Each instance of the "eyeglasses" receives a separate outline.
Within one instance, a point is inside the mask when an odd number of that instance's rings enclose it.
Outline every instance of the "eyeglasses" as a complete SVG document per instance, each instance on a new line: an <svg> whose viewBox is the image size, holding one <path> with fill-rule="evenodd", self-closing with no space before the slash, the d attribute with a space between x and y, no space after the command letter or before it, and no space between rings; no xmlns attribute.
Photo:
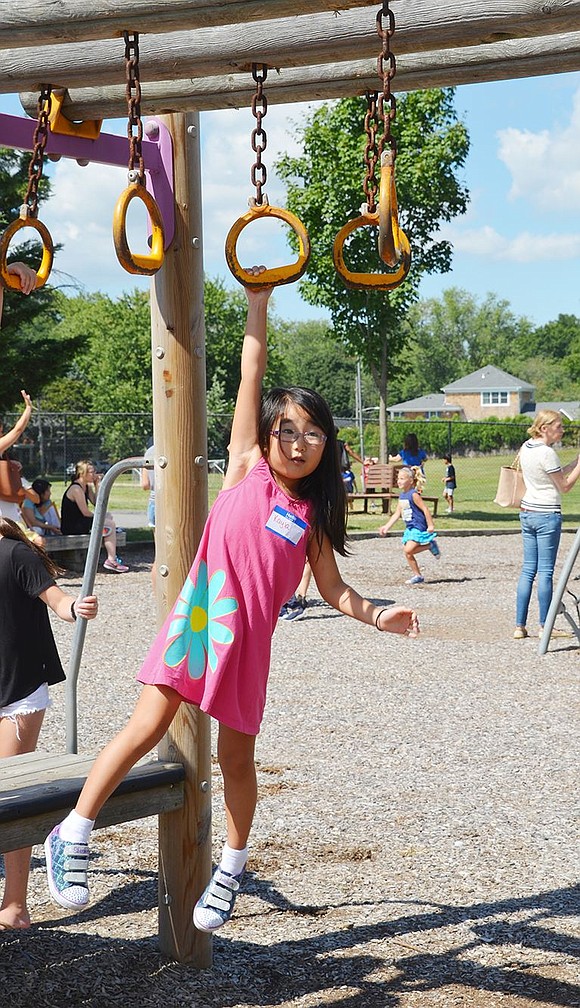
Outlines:
<svg viewBox="0 0 580 1008"><path fill-rule="evenodd" d="M284 427L270 432L272 436L276 437L283 443L295 443L301 436L307 445L317 447L322 445L326 442L327 437L324 433L315 431L299 432L290 427Z"/></svg>

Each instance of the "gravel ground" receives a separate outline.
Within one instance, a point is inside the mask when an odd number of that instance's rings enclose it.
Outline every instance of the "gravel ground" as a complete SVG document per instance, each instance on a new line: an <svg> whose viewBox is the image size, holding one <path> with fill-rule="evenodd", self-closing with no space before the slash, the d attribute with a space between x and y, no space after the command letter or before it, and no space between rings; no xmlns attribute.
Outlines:
<svg viewBox="0 0 580 1008"><path fill-rule="evenodd" d="M546 657L537 657L538 638L512 641L515 584L521 557L519 536L441 537L442 560L422 556L426 585L409 588L399 538L353 542L353 556L340 562L347 580L377 602L412 603L419 611L422 633L416 642L382 635L336 614L315 595L303 621L280 625L275 635L269 701L258 747L260 798L252 840L251 873L231 924L214 941L213 968L202 972L167 960L157 947L156 819L147 819L96 833L91 909L76 917L54 907L48 900L40 848L35 848L29 898L34 925L28 932L0 934L0 987L4 1004L22 1008L101 1008L311 1006L422 1008L457 1006L520 1008L580 1005L577 866L578 834L572 807L577 799L578 649L576 638L554 640ZM79 696L79 744L81 751L95 751L122 725L138 691L132 679L154 630L148 554L133 554L130 574L96 576L102 616L88 630ZM59 686L40 741L46 751L63 747L63 690ZM220 780L215 775L214 852L223 838ZM54 627L66 659L71 628ZM561 560L573 541L564 536ZM79 578L62 579L74 591Z"/></svg>

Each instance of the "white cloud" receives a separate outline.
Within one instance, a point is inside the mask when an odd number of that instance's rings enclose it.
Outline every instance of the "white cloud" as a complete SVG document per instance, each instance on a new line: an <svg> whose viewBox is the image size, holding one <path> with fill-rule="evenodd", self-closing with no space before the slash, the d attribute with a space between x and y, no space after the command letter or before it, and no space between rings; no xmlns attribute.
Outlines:
<svg viewBox="0 0 580 1008"><path fill-rule="evenodd" d="M523 263L530 262L562 261L580 257L580 234L535 234L528 232L522 232L512 238L507 238L498 233L494 228L487 226L478 229L460 230L451 226L441 232L441 236L452 243L454 252L484 257L489 259Z"/></svg>
<svg viewBox="0 0 580 1008"><path fill-rule="evenodd" d="M126 169L93 164L81 168L75 161L63 159L49 168L53 196L42 206L41 217L49 229L55 242L64 244L55 261L55 271L71 275L89 290L102 290L114 296L135 286L148 287L149 279L127 274L117 261L112 240L112 220L115 203L126 185ZM249 197L256 194L249 175L256 156L251 147L251 132L256 122L249 110L230 109L201 115L204 258L206 273L230 278L224 255L224 245L227 233L235 220L247 210ZM298 106L271 106L263 124L267 134L267 146L262 156L268 175L265 191L271 205L285 205L285 189L272 166L282 151L297 153L298 147L291 135L291 123L301 115ZM268 265L274 266L294 261L284 237L284 226L270 219L245 229L238 241L239 259L245 263L263 261L267 250ZM141 204L134 200L130 205L127 230L131 249L144 252L145 227ZM119 122L104 123L106 132L119 132Z"/></svg>
<svg viewBox="0 0 580 1008"><path fill-rule="evenodd" d="M580 147L580 88L574 95L570 120L565 124L557 124L550 130L545 129L536 133L511 127L498 132L499 146L498 155L510 172L512 179L510 198L514 199L521 198L529 200L532 204L543 211L580 212L580 164L578 158L578 151Z"/></svg>
<svg viewBox="0 0 580 1008"><path fill-rule="evenodd" d="M116 258L112 234L112 220L115 203L126 186L126 169L93 164L81 168L75 161L61 159L51 172L52 196L42 207L40 216L50 231L55 244L63 244L63 249L55 256L54 284L67 283L59 274L71 276L90 291L101 290L116 295L137 285L147 286L148 279L131 276L124 271ZM134 220L128 216L127 231L131 247L135 251L144 251L146 236L144 218L139 229Z"/></svg>

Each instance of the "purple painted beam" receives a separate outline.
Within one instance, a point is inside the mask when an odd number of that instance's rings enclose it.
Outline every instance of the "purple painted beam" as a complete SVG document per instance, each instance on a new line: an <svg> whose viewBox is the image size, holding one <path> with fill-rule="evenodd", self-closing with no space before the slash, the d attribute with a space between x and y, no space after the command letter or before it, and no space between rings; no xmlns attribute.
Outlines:
<svg viewBox="0 0 580 1008"><path fill-rule="evenodd" d="M147 187L156 201L163 218L166 250L173 239L174 230L173 159L171 134L163 124L153 118L145 121L145 130L149 139L142 139L142 150L147 180ZM46 154L56 154L77 160L126 167L129 157L128 138L104 133L94 140L50 132L46 147ZM0 113L0 146L31 151L34 145L33 135L37 125L35 120Z"/></svg>

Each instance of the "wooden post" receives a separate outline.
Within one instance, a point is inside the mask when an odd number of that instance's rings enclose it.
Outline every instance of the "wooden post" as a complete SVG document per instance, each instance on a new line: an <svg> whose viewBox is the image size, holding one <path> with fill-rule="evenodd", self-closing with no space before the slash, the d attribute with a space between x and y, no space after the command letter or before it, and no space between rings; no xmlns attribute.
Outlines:
<svg viewBox="0 0 580 1008"><path fill-rule="evenodd" d="M156 591L159 622L163 621L177 597L187 576L206 519L208 486L201 195L199 115L191 113L159 117L172 134L176 217L174 239L161 269L152 280L151 309L156 500ZM184 808L159 816L159 921L161 950L181 962L192 962L199 968L211 966L211 940L192 926L192 907L207 882L211 867L211 766L209 717L183 703L160 747L160 756L184 764L186 771Z"/></svg>

